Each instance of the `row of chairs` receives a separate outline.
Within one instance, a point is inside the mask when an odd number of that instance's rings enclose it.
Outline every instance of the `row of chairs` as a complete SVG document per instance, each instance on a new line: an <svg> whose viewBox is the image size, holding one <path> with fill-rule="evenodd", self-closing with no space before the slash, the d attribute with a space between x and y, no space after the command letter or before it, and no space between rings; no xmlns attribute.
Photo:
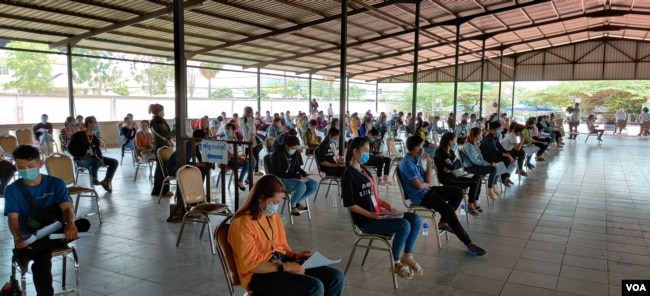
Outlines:
<svg viewBox="0 0 650 296"><path fill-rule="evenodd" d="M33 134L30 129L23 128L15 131L16 136L7 134L0 135L0 147L2 147L4 151L4 156L11 159L11 153L20 145L32 145L39 148L44 157L48 155L52 152L48 150L46 145L41 145L38 141L34 141ZM58 147L55 140L52 138L52 145L49 146L53 147L59 153Z"/></svg>

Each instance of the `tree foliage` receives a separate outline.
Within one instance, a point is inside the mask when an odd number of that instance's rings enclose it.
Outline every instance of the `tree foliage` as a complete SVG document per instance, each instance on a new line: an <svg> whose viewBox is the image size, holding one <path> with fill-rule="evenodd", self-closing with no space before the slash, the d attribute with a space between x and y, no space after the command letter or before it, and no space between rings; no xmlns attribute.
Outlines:
<svg viewBox="0 0 650 296"><path fill-rule="evenodd" d="M53 89L51 60L47 54L23 51L8 51L7 58L7 67L12 73L12 80L4 84L3 89L6 90L14 89L21 93L48 93ZM14 48L18 48L36 50L48 50L47 45L41 44L22 42L11 42L7 47Z"/></svg>
<svg viewBox="0 0 650 296"><path fill-rule="evenodd" d="M223 87L225 88L218 88L212 93L212 97L217 98L233 98L233 93L232 89Z"/></svg>
<svg viewBox="0 0 650 296"><path fill-rule="evenodd" d="M222 64L210 63L201 63L200 66L200 73L204 78L208 79L208 97L212 97L212 89L211 80L216 77L216 75L221 71L216 69L220 69L224 66Z"/></svg>
<svg viewBox="0 0 650 296"><path fill-rule="evenodd" d="M110 60L105 60L100 58L80 57L73 57L72 64L74 74L73 79L74 82L79 84L86 83L87 87L84 91L86 94L89 90L94 95L101 95L103 92L114 88L121 83L122 71L113 64ZM113 53L105 51L100 51L78 48L73 51L78 54L88 55L100 57L113 57Z"/></svg>
<svg viewBox="0 0 650 296"><path fill-rule="evenodd" d="M137 70L135 65L133 71L139 71L134 76L134 80L140 84L143 91L147 92L152 97L155 95L162 95L167 93L167 83L172 80L174 73L174 68L170 65L165 65L146 63L137 63ZM140 56L136 59L145 62L149 62L164 63L166 59L158 57Z"/></svg>

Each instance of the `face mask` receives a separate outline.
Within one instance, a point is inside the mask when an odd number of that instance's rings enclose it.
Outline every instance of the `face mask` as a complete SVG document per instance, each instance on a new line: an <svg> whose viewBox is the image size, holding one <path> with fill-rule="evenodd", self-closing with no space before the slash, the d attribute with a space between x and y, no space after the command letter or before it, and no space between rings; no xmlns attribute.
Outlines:
<svg viewBox="0 0 650 296"><path fill-rule="evenodd" d="M47 119L45 118L41 118L41 122L43 123L47 123Z"/></svg>
<svg viewBox="0 0 650 296"><path fill-rule="evenodd" d="M225 133L224 133L226 137L231 137L231 132L229 131L225 131Z"/></svg>
<svg viewBox="0 0 650 296"><path fill-rule="evenodd" d="M276 213L279 207L279 204L267 204L267 205L266 209L262 210L265 212L263 214L268 217L269 217Z"/></svg>
<svg viewBox="0 0 650 296"><path fill-rule="evenodd" d="M420 163L422 155L423 155L423 150L422 147L416 155L416 162L419 163Z"/></svg>
<svg viewBox="0 0 650 296"><path fill-rule="evenodd" d="M99 131L99 129L98 125L94 125L96 126L93 126L92 131L95 132Z"/></svg>
<svg viewBox="0 0 650 296"><path fill-rule="evenodd" d="M289 155L294 155L296 151L296 149L289 149L288 152Z"/></svg>
<svg viewBox="0 0 650 296"><path fill-rule="evenodd" d="M456 150L457 148L457 144L455 144L457 143L453 144L451 148L452 150Z"/></svg>
<svg viewBox="0 0 650 296"><path fill-rule="evenodd" d="M371 143L375 142L375 138L370 137L369 139L368 137L369 142Z"/></svg>
<svg viewBox="0 0 650 296"><path fill-rule="evenodd" d="M337 141L336 139L331 139L330 142L330 144L335 145Z"/></svg>
<svg viewBox="0 0 650 296"><path fill-rule="evenodd" d="M497 138L498 136L499 138L502 134L502 130L500 129L496 131Z"/></svg>
<svg viewBox="0 0 650 296"><path fill-rule="evenodd" d="M364 163L368 162L369 158L369 153L367 152L362 152L362 154L359 160L361 164L366 164Z"/></svg>
<svg viewBox="0 0 650 296"><path fill-rule="evenodd" d="M28 169L22 170L18 170L18 172L20 176L21 177L27 181L32 181L36 179L38 177L39 173L39 169L37 168L30 168Z"/></svg>

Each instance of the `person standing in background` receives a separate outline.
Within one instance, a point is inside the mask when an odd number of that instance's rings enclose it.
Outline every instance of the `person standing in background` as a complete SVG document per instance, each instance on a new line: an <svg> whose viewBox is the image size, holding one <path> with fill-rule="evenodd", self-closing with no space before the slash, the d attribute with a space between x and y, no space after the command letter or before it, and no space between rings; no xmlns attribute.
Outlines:
<svg viewBox="0 0 650 296"><path fill-rule="evenodd" d="M567 139L576 139L578 132L578 127L580 123L580 114L579 103L575 103L575 106L571 109L569 117L569 138Z"/></svg>
<svg viewBox="0 0 650 296"><path fill-rule="evenodd" d="M333 117L334 113L333 110L332 105L330 102L329 105L327 112L328 112L328 121L331 121Z"/></svg>
<svg viewBox="0 0 650 296"><path fill-rule="evenodd" d="M616 128L615 126L614 134L616 134L616 131L618 127L618 122L622 121L626 121L627 117L626 113L623 108L620 108L615 114L615 119L617 123ZM622 127L619 131L619 135L620 135L622 131Z"/></svg>

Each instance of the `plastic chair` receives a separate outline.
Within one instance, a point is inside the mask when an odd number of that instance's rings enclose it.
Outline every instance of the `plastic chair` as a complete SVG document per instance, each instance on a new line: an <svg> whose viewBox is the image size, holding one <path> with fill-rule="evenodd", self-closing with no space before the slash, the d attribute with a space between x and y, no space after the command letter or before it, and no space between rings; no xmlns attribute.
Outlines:
<svg viewBox="0 0 650 296"><path fill-rule="evenodd" d="M394 289L398 288L397 278L394 267L395 263L392 253L392 247L390 241L394 238L394 233L390 234L375 234L362 232L354 223L352 219L352 213L348 211L351 223L355 236L357 237L354 244L347 264L344 273L346 276L357 249L358 248L364 248L366 249L361 266L363 267L367 258L368 254L371 249L376 250L387 251L389 255L390 267L390 271L393 276L393 285ZM375 240L383 243L386 247L378 247L372 245ZM369 241L367 245L359 244L365 240Z"/></svg>
<svg viewBox="0 0 650 296"><path fill-rule="evenodd" d="M54 248L52 251L52 257L62 257L62 280L61 282L63 291L56 293L56 295L67 294L73 292L78 296L80 296L80 277L78 256L75 247L69 244L69 245L59 248ZM23 296L26 295L26 290L27 286L26 279L27 270L23 270L16 258L12 257L12 277L15 279L16 271L20 272L21 276L20 281L21 288L23 292ZM67 258L72 258L75 269L75 288L71 289L66 289Z"/></svg>
<svg viewBox="0 0 650 296"><path fill-rule="evenodd" d="M13 158L11 153L16 149L18 145L16 137L11 135L5 134L4 135L0 135L0 148L1 146L4 151L3 157L10 159L14 159Z"/></svg>
<svg viewBox="0 0 650 296"><path fill-rule="evenodd" d="M173 152L171 148L166 146L158 148L156 155L158 160L158 166L161 171L164 178L162 185L164 187L166 183L170 186L176 186L176 177L172 176L168 176L165 170L167 162L171 156ZM162 198L162 189L159 193L158 203L160 203Z"/></svg>
<svg viewBox="0 0 650 296"><path fill-rule="evenodd" d="M325 184L328 185L325 198L328 199L330 189L333 184L337 185L338 192L338 196L341 197L341 178L336 176L323 175L320 170L320 161L318 156L319 154L319 146L314 151L314 156L319 176L321 176L321 180L319 181L318 188L314 197L314 202L316 202L320 188L321 184Z"/></svg>
<svg viewBox="0 0 650 296"><path fill-rule="evenodd" d="M409 199L408 195L405 194L402 183L401 178L398 177L398 185L402 198L404 205L408 210L408 212L416 213L419 212L428 212L432 215L427 217L431 217L433 221L433 225L437 230L438 222L435 210L422 206L412 204ZM441 242L440 235L445 234L446 240L449 240L449 235L447 231L443 230L438 231L437 239L438 247L441 248ZM396 169L396 174L400 173L399 172L399 168Z"/></svg>
<svg viewBox="0 0 650 296"><path fill-rule="evenodd" d="M177 170L177 182L181 194L183 198L184 208L188 211L184 214L179 233L177 238L176 247L179 247L184 229L186 223L191 222L203 223L200 234L201 239L207 225L210 238L211 249L213 256L216 252L214 242L212 229L210 223L209 215L230 216L231 212L226 204L207 203L205 192L203 186L203 181L200 169L191 165L185 165Z"/></svg>
<svg viewBox="0 0 650 296"><path fill-rule="evenodd" d="M66 185L69 195L78 195L74 204L75 216L77 215L80 199L81 196L87 196L94 199L97 211L83 216L86 216L97 213L100 223L102 223L102 218L101 214L99 196L94 189L80 186L76 186L74 171L74 163L68 156L58 153L54 153L45 160L45 165L48 175L62 179Z"/></svg>

